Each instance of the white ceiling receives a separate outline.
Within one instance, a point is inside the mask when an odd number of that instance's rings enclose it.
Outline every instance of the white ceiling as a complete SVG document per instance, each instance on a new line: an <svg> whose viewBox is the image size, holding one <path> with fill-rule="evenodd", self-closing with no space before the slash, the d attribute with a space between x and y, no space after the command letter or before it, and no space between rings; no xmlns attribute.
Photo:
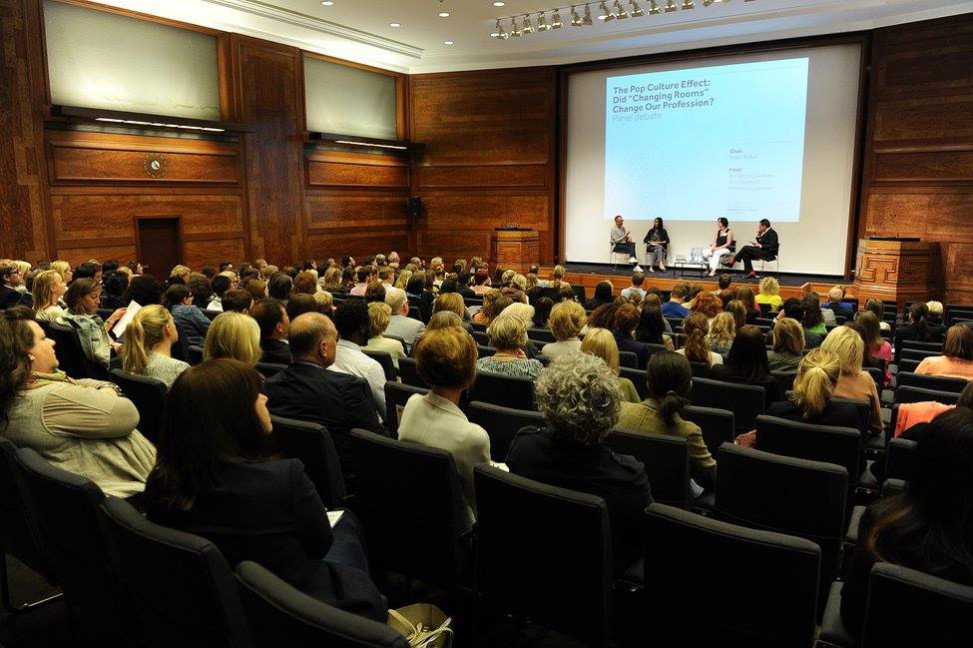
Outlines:
<svg viewBox="0 0 973 648"><path fill-rule="evenodd" d="M594 26L570 27L570 10L561 10L564 28L502 41L490 38L497 17L504 17L503 28L509 32L510 16L531 13L536 27L536 12L569 4L563 0L506 0L506 7L493 7L493 0L335 0L332 7L323 6L319 0L101 0L105 4L298 46L304 49L407 73L419 73L556 64L722 45L861 30L972 12L973 0L734 0L704 7L702 0L695 0L695 9L648 15L649 0L638 0L646 16L604 23L598 19L599 2L590 2ZM437 16L440 11L451 12L447 19ZM625 10L632 10L628 0L622 1ZM390 21L402 24L398 29L389 26Z"/></svg>

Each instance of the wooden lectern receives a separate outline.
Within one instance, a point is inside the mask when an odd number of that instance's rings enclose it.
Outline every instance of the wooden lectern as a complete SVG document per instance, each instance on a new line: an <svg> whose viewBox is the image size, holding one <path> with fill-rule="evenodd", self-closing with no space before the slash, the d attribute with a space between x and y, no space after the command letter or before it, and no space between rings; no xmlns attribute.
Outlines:
<svg viewBox="0 0 973 648"><path fill-rule="evenodd" d="M513 269L522 274L527 274L531 265L539 263L539 249L538 232L534 230L519 230L495 229L491 236L491 252L489 261L491 266L495 268L498 266L509 269Z"/></svg>
<svg viewBox="0 0 973 648"><path fill-rule="evenodd" d="M854 287L860 299L876 298L895 302L901 307L905 301L925 301L938 298L941 293L942 279L939 244L934 242L860 239L858 246Z"/></svg>

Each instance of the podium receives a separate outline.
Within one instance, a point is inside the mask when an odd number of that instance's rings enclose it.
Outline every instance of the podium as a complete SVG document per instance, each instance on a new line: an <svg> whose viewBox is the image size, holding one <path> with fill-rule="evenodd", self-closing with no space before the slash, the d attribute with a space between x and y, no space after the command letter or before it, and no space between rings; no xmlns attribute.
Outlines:
<svg viewBox="0 0 973 648"><path fill-rule="evenodd" d="M926 301L939 297L941 293L942 279L939 244L934 242L860 239L858 246L854 285L857 295L862 299L875 298L895 302L900 305L907 301Z"/></svg>
<svg viewBox="0 0 973 648"><path fill-rule="evenodd" d="M491 236L491 250L489 262L492 267L501 267L514 270L522 274L527 274L531 265L539 263L539 245L538 232L534 230L495 229Z"/></svg>

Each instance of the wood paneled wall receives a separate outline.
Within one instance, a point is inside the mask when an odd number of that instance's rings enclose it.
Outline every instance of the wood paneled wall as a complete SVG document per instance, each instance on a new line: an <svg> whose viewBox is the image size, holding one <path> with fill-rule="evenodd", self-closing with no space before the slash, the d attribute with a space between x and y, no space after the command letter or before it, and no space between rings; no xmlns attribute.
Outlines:
<svg viewBox="0 0 973 648"><path fill-rule="evenodd" d="M945 284L942 298L950 302L973 303L973 13L955 17L876 30L874 34L865 163L858 235L890 235L913 236L940 243L942 270Z"/></svg>
<svg viewBox="0 0 973 648"><path fill-rule="evenodd" d="M488 256L491 230L510 223L535 229L540 233L540 261L553 261L555 236L555 180L557 95L555 67L529 68L410 76L411 118L411 138L427 147L415 164L414 193L422 198L425 211L414 226L415 251L422 256L440 255L449 261L459 257Z"/></svg>

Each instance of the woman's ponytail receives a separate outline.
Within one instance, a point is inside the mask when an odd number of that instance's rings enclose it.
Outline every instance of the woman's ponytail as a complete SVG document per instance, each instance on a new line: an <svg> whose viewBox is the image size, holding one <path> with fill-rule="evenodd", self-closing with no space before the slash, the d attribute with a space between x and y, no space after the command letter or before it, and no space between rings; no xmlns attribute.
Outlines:
<svg viewBox="0 0 973 648"><path fill-rule="evenodd" d="M837 355L819 348L809 353L801 362L794 383L794 401L802 409L805 420L810 420L822 414L832 397L841 373L841 363Z"/></svg>

